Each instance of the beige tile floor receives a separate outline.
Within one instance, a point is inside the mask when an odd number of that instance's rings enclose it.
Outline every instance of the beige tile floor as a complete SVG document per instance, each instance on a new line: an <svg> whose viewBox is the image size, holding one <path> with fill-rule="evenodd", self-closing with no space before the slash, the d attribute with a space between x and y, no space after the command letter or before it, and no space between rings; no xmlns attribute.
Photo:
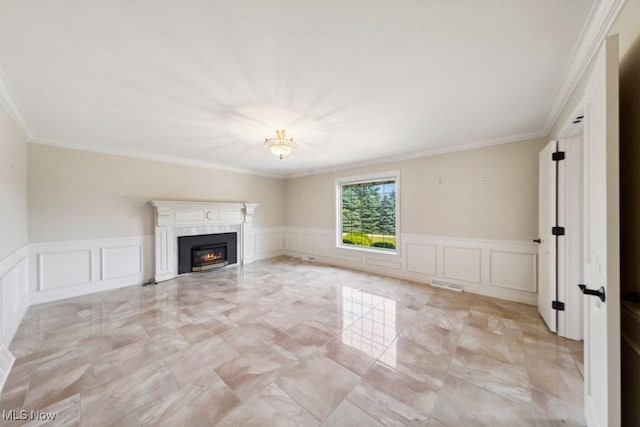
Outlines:
<svg viewBox="0 0 640 427"><path fill-rule="evenodd" d="M281 426L379 426L383 425L472 426L584 426L582 410L581 344L550 335L534 307L465 293L460 294L410 282L283 258L206 273L190 275L152 287L132 287L30 307L10 348L17 358L0 398L0 410L23 409L57 412L54 425Z"/></svg>

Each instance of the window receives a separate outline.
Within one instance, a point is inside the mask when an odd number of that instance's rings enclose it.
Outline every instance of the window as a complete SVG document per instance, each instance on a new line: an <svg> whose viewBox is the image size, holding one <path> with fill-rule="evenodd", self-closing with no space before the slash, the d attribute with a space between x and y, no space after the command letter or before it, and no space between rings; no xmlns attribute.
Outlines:
<svg viewBox="0 0 640 427"><path fill-rule="evenodd" d="M398 211L397 195L398 179L397 172L368 179L341 179L337 180L338 230L338 246L348 248L362 248L397 253L398 237L397 217Z"/></svg>

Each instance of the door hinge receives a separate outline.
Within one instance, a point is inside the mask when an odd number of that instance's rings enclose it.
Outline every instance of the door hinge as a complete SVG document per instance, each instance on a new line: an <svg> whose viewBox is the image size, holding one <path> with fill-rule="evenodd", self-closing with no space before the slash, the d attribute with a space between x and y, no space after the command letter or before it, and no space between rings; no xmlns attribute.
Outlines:
<svg viewBox="0 0 640 427"><path fill-rule="evenodd" d="M559 311L564 311L565 309L565 305L563 302L557 301L552 301L552 309Z"/></svg>
<svg viewBox="0 0 640 427"><path fill-rule="evenodd" d="M565 227L555 226L556 227L552 227L552 235L556 236L560 236L565 235Z"/></svg>
<svg viewBox="0 0 640 427"><path fill-rule="evenodd" d="M561 151L557 151L557 152L552 153L552 161L558 161L565 160L565 152Z"/></svg>

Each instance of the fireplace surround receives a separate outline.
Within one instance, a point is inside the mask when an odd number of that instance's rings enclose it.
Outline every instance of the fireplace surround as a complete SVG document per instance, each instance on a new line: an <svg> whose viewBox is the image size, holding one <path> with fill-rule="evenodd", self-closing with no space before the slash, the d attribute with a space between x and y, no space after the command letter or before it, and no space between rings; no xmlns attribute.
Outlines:
<svg viewBox="0 0 640 427"><path fill-rule="evenodd" d="M155 208L155 274L154 279L159 282L172 279L183 273L179 266L179 246L178 239L185 236L193 236L226 233L236 233L236 244L234 250L227 248L227 258L235 256L235 262L241 264L250 259L253 253L252 241L253 237L252 226L252 216L259 204L242 202L237 203L215 202L180 201L150 201L151 205ZM189 266L189 272L193 271Z"/></svg>

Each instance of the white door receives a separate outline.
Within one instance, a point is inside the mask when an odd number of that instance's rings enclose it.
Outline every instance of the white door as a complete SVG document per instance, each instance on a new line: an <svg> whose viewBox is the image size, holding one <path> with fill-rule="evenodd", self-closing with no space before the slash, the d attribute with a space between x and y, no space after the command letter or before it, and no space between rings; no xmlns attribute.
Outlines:
<svg viewBox="0 0 640 427"><path fill-rule="evenodd" d="M608 37L595 61L593 72L585 90L584 215L584 276L586 288L593 292L603 288L606 300L602 302L598 296L584 295L585 320L585 414L589 427L620 426L620 284L619 221L618 94L618 36Z"/></svg>
<svg viewBox="0 0 640 427"><path fill-rule="evenodd" d="M557 141L551 141L539 152L539 214L538 237L540 241L538 251L538 310L550 330L556 333L556 311L552 309L552 303L555 299L556 293L556 238L552 233L552 227L556 225L556 166L551 156L556 150Z"/></svg>

